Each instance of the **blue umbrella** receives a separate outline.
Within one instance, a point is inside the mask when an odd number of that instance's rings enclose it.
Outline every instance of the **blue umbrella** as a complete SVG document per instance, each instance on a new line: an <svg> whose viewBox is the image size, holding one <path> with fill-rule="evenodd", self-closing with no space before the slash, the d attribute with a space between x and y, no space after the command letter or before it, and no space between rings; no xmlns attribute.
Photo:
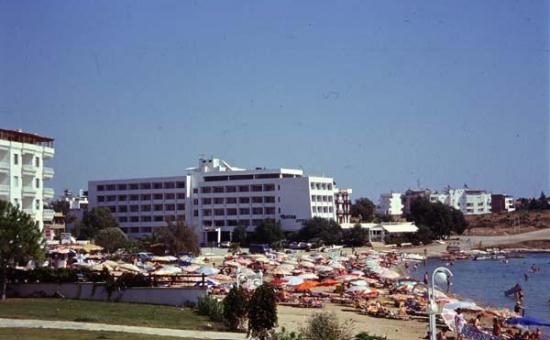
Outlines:
<svg viewBox="0 0 550 340"><path fill-rule="evenodd" d="M521 317L511 318L507 320L506 319L506 323L510 325L525 326L545 326L550 327L550 322L546 322L536 318L528 316L529 317Z"/></svg>

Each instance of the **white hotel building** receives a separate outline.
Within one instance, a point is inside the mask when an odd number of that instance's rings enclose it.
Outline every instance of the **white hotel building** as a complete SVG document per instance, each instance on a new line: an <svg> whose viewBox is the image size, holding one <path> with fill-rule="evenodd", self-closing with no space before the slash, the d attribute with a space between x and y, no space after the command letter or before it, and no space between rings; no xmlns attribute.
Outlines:
<svg viewBox="0 0 550 340"><path fill-rule="evenodd" d="M350 190L336 189L333 178L318 176L305 176L302 170L292 169L271 169L259 168L248 170L234 167L219 159L199 159L199 167L187 169L188 174L183 176L95 181L89 181L89 207L108 207L120 224L122 229L131 237L140 237L151 233L156 228L166 226L165 219L182 219L189 225L197 228L201 242L218 242L231 239L231 233L236 226L245 226L250 232L262 220L270 218L280 222L284 231L299 231L304 221L317 217L342 221L349 221Z"/></svg>
<svg viewBox="0 0 550 340"><path fill-rule="evenodd" d="M54 190L45 186L45 181L52 179L54 172L52 168L46 167L44 163L54 157L53 139L18 131L0 129L0 199L10 202L32 216L39 226L40 230L44 230L44 222L52 222L54 215L53 210L43 208L44 202L54 197Z"/></svg>

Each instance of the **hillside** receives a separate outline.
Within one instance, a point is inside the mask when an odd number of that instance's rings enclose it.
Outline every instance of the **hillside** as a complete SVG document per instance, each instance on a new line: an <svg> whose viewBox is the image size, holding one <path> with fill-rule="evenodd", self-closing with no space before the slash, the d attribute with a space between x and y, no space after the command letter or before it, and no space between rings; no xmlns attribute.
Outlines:
<svg viewBox="0 0 550 340"><path fill-rule="evenodd" d="M542 211L519 211L508 213L488 214L486 215L464 216L469 223L469 228L464 235L480 236L501 235L509 235L518 234L550 227L550 210Z"/></svg>

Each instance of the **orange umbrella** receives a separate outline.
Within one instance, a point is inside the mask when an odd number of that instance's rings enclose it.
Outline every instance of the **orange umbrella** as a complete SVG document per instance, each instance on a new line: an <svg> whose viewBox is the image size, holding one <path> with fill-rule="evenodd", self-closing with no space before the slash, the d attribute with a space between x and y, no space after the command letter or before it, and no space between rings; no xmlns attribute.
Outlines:
<svg viewBox="0 0 550 340"><path fill-rule="evenodd" d="M316 281L306 281L294 287L294 290L297 291L304 291L313 287L317 286L320 283Z"/></svg>
<svg viewBox="0 0 550 340"><path fill-rule="evenodd" d="M320 286L331 286L336 285L341 283L341 281L334 279L330 279L330 278L322 281L317 285Z"/></svg>

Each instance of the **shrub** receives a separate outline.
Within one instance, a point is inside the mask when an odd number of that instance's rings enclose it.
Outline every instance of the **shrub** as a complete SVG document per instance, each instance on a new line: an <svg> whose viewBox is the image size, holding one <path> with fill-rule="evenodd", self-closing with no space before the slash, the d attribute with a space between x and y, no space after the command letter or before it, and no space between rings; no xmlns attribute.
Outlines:
<svg viewBox="0 0 550 340"><path fill-rule="evenodd" d="M224 321L228 327L232 330L243 330L245 327L246 319L248 311L248 298L246 294L242 288L233 287L223 301Z"/></svg>
<svg viewBox="0 0 550 340"><path fill-rule="evenodd" d="M277 325L277 312L276 297L274 289L270 284L263 284L257 288L251 298L249 303L248 316L249 321L248 324L248 331L250 337L264 340L267 339L269 332Z"/></svg>
<svg viewBox="0 0 550 340"><path fill-rule="evenodd" d="M362 333L358 333L355 337L354 340L387 340L387 337L376 336L370 335L366 332L360 332Z"/></svg>
<svg viewBox="0 0 550 340"><path fill-rule="evenodd" d="M306 340L328 339L335 340L352 340L353 338L352 331L353 333L353 320L348 320L340 323L335 312L324 312L322 313L317 313L311 316L308 320L305 328L300 329Z"/></svg>
<svg viewBox="0 0 550 340"><path fill-rule="evenodd" d="M198 314L203 315L209 316L212 321L222 322L224 318L223 304L216 299L209 296L203 296L198 299Z"/></svg>
<svg viewBox="0 0 550 340"><path fill-rule="evenodd" d="M269 333L268 338L270 340L304 340L303 336L301 333L291 332L287 332L285 328L283 326L280 332L275 332L277 331L273 330Z"/></svg>

